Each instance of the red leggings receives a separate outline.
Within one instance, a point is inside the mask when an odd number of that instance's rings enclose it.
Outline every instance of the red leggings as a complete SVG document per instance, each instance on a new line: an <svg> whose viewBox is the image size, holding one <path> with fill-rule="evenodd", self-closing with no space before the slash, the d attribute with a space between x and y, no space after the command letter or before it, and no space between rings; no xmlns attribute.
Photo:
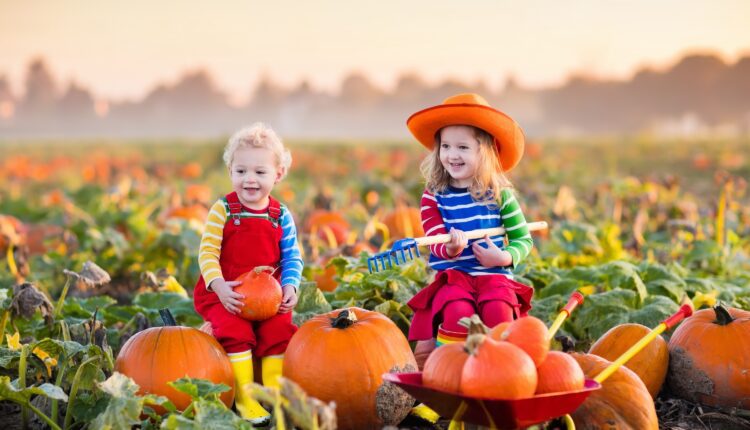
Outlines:
<svg viewBox="0 0 750 430"><path fill-rule="evenodd" d="M514 321L514 310L512 306L504 301L498 300L493 300L485 301L479 304L479 311L477 311L474 304L467 300L456 300L446 304L442 312L443 320L442 325L444 329L456 332L466 332L466 328L458 324L459 320L464 317L469 317L474 314L478 313L485 325L491 328L503 322Z"/></svg>

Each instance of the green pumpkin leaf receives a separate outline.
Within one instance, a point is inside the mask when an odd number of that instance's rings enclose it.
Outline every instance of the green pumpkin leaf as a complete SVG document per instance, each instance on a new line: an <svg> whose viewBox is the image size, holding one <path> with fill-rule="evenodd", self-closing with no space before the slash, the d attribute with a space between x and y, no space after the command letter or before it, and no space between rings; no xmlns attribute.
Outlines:
<svg viewBox="0 0 750 430"><path fill-rule="evenodd" d="M216 398L222 393L230 390L230 387L224 384L216 384L204 379L196 379L188 377L184 377L174 381L167 383L177 390L185 393L189 395L194 399L207 397Z"/></svg>
<svg viewBox="0 0 750 430"><path fill-rule="evenodd" d="M300 284L298 295L298 302L294 310L297 313L302 313L315 312L319 314L332 310L332 307L323 294L316 286L314 282L304 282Z"/></svg>
<svg viewBox="0 0 750 430"><path fill-rule="evenodd" d="M24 405L28 405L32 396L41 395L54 400L68 401L68 397L61 388L49 383L45 383L38 386L33 386L20 389L13 383L8 376L0 376L0 398Z"/></svg>
<svg viewBox="0 0 750 430"><path fill-rule="evenodd" d="M160 428L163 430L200 430L199 426L191 420L181 415L171 414L163 421Z"/></svg>
<svg viewBox="0 0 750 430"><path fill-rule="evenodd" d="M638 272L637 267L630 263L623 261L615 261L606 264L602 267L608 286L612 289L618 288L632 290L636 292L639 306L643 302L648 295L647 289Z"/></svg>
<svg viewBox="0 0 750 430"><path fill-rule="evenodd" d="M634 311L629 314L629 322L641 324L652 329L657 327L659 323L673 314L679 309L679 305L675 302L668 298L663 296L649 296L645 301L642 308Z"/></svg>
<svg viewBox="0 0 750 430"><path fill-rule="evenodd" d="M8 348L4 347L0 347L0 367L4 369L13 369L17 368L18 362L20 359L20 350L12 350Z"/></svg>
<svg viewBox="0 0 750 430"><path fill-rule="evenodd" d="M244 420L228 409L221 401L215 400L210 400L201 398L194 402L195 411L194 422L198 428L208 428L218 430L233 430L238 429L245 430L249 430L253 428L249 422Z"/></svg>
<svg viewBox="0 0 750 430"><path fill-rule="evenodd" d="M116 371L110 378L99 384L100 389L111 397L106 409L93 420L91 424L92 428L119 430L129 430L135 425L140 423L140 417L145 399L136 395L139 387L132 379Z"/></svg>

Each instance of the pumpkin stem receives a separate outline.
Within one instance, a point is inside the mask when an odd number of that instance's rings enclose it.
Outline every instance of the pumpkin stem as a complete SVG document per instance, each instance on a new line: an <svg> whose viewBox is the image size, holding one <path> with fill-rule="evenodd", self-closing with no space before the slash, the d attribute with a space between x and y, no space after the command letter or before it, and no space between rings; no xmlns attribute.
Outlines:
<svg viewBox="0 0 750 430"><path fill-rule="evenodd" d="M479 346L486 340L486 336L483 334L472 334L467 337L465 342L464 349L469 355L476 355L478 352Z"/></svg>
<svg viewBox="0 0 750 430"><path fill-rule="evenodd" d="M723 304L720 303L713 307L716 317L714 323L723 326L728 325L734 321L734 319L726 308Z"/></svg>
<svg viewBox="0 0 750 430"><path fill-rule="evenodd" d="M277 268L270 266L257 266L252 270L256 273L254 274L259 274L262 272L267 271L271 273L272 275L277 269Z"/></svg>
<svg viewBox="0 0 750 430"><path fill-rule="evenodd" d="M481 318L476 313L470 317L464 317L460 319L458 323L462 326L468 329L468 334L488 334L490 330L481 320Z"/></svg>
<svg viewBox="0 0 750 430"><path fill-rule="evenodd" d="M159 309L159 313L165 326L177 326L177 323L173 316L168 308L162 308L164 309Z"/></svg>
<svg viewBox="0 0 750 430"><path fill-rule="evenodd" d="M339 313L336 317L331 319L331 323L333 327L341 329L347 328L356 322L357 318L355 313L347 309L345 309Z"/></svg>

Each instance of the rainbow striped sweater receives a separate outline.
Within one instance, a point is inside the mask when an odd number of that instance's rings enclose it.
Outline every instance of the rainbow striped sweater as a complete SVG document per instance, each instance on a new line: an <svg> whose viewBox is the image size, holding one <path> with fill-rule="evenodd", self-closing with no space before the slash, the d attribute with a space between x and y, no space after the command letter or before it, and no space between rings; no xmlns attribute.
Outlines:
<svg viewBox="0 0 750 430"><path fill-rule="evenodd" d="M467 231L503 226L506 230L508 245L505 244L505 235L497 235L489 237L496 246L509 252L512 257L512 266L504 267L483 267L472 253L471 244L477 240L481 243L484 239L469 240L469 245L457 256L449 256L445 244L431 245L429 265L436 270L456 269L474 276L498 274L504 275L512 279L513 275L512 269L527 257L531 250L533 242L519 204L512 192L508 189L503 189L499 201L495 204L488 205L474 201L466 188L449 187L444 192L433 194L425 189L421 202L421 214L424 231L427 236L446 233L452 228Z"/></svg>

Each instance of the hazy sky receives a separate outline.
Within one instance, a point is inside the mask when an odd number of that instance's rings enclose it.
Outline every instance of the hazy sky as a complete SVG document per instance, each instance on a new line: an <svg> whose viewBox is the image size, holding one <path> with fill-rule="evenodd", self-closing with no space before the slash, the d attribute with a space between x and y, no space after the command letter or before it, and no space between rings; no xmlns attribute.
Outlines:
<svg viewBox="0 0 750 430"><path fill-rule="evenodd" d="M237 100L246 98L262 72L286 86L307 78L314 87L334 90L341 77L354 70L363 71L379 86L390 89L398 75L413 70L432 82L450 77L471 82L482 79L493 88L500 87L510 73L522 84L537 87L562 83L570 73L584 71L592 75L625 78L639 66L667 67L687 52L715 51L730 63L750 50L750 0L546 0L398 0L218 1L134 0L119 2L111 0L0 0L0 75L8 76L17 92L22 86L24 72L31 58L42 55L56 76L64 82L74 78L99 95L117 98L140 98L158 82L174 82L186 69L207 68L219 86Z"/></svg>

